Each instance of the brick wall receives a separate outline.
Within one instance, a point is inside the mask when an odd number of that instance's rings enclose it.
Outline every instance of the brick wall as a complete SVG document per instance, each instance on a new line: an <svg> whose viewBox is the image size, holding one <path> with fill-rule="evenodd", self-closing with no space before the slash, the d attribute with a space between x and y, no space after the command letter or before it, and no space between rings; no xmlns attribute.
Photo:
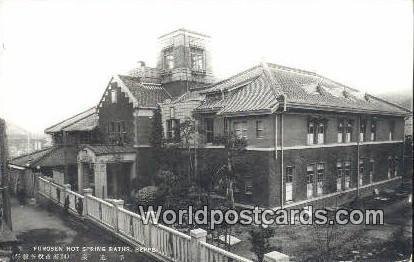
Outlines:
<svg viewBox="0 0 414 262"><path fill-rule="evenodd" d="M99 110L99 131L102 136L102 142L109 143L109 137L107 132L108 124L112 121L124 121L126 130L126 144L134 144L134 128L133 105L129 101L125 94L121 90L119 87L113 87L108 89L105 96L102 106ZM117 91L117 103L111 103L111 90L114 89Z"/></svg>

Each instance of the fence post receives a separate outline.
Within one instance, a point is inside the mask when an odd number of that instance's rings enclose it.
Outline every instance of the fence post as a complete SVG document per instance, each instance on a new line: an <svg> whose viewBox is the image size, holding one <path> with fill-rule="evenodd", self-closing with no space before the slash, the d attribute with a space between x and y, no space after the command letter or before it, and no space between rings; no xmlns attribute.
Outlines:
<svg viewBox="0 0 414 262"><path fill-rule="evenodd" d="M87 199L87 197L92 195L93 189L91 188L85 188L84 190L83 188L84 197L83 210L83 214L82 214L85 218L88 214Z"/></svg>
<svg viewBox="0 0 414 262"><path fill-rule="evenodd" d="M64 191L63 189L63 206L65 203L66 199L69 195L68 191L72 190L71 189L71 185L69 184L64 184L63 187Z"/></svg>
<svg viewBox="0 0 414 262"><path fill-rule="evenodd" d="M118 232L118 220L119 208L123 208L124 206L124 200L112 199L107 199L105 200L113 204L113 217L114 231L117 232Z"/></svg>
<svg viewBox="0 0 414 262"><path fill-rule="evenodd" d="M264 262L289 262L289 256L282 253L276 251L272 251L264 255Z"/></svg>
<svg viewBox="0 0 414 262"><path fill-rule="evenodd" d="M152 248L153 247L152 238L152 233L153 229L154 221L152 221L153 214L155 217L155 212L153 211L148 211L147 216L149 217L148 222L148 224L143 223L146 230L146 235L148 239L147 238L147 243L146 243L148 248ZM144 221L143 219L142 221Z"/></svg>
<svg viewBox="0 0 414 262"><path fill-rule="evenodd" d="M199 228L190 231L190 238L191 236L190 244L190 248L191 248L189 253L190 257L190 261L197 262L201 262L201 256L200 242L206 242L207 231Z"/></svg>

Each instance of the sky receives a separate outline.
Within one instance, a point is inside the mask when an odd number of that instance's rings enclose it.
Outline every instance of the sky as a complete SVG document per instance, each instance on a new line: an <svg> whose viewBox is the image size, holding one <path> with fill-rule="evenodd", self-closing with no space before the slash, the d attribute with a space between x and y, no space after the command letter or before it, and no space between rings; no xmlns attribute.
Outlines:
<svg viewBox="0 0 414 262"><path fill-rule="evenodd" d="M275 1L265 0L239 1L207 0L203 1L177 0L126 1L104 0L61 1L56 0L0 0L0 116L28 130L41 133L47 127L97 104L112 75L126 72L142 60L149 66L155 66L158 52L157 37L181 27L211 35L214 74L219 78L224 78L264 61L316 72L341 83L373 94L398 91L411 93L413 86L413 0L326 0L295 0Z"/></svg>

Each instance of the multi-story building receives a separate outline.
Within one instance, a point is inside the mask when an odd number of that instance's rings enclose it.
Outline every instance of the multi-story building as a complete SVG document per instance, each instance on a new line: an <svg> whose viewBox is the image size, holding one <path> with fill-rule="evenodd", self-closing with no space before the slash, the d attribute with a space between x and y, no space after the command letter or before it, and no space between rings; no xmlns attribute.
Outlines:
<svg viewBox="0 0 414 262"><path fill-rule="evenodd" d="M404 117L409 114L409 110L370 95L363 93L314 73L272 64L264 63L215 84L202 92L206 95L205 102L195 109L196 118L200 121L204 133L203 140L206 150L211 145L210 151L217 155L219 150L214 138L230 131L247 140L247 151L243 159L244 167L240 172L238 185L239 199L248 203L255 203L270 206L277 206L292 202L297 202L329 195L340 195L345 192L352 193L362 190L367 191L369 185L376 185L381 181L395 181L400 174L404 134Z"/></svg>
<svg viewBox="0 0 414 262"><path fill-rule="evenodd" d="M174 142L178 135L180 124L187 120L193 121L199 130L192 144L199 152L199 158L197 162L200 167L208 165L217 166L226 161L225 150L217 138L232 132L247 141L246 150L240 156L243 167L237 167L236 198L238 202L268 206L279 206L287 203L309 201L322 198L331 199L335 196L346 196L368 191L372 188L395 183L402 169L401 164L404 134L404 119L410 112L402 107L363 93L314 73L267 63L260 64L222 81L215 81L212 72L208 36L182 29L160 37L161 48L157 67L151 68L140 62L140 66L125 75L116 75L112 77L95 109L89 110L49 128L45 131L52 135L56 146L73 146L76 157L63 172L62 183L70 183L76 186L81 193L84 188L93 187L95 195L101 197L125 198L132 189L148 184L155 172L151 159L151 135L154 112L160 105L166 142ZM68 166L67 160L62 160L63 166Z"/></svg>

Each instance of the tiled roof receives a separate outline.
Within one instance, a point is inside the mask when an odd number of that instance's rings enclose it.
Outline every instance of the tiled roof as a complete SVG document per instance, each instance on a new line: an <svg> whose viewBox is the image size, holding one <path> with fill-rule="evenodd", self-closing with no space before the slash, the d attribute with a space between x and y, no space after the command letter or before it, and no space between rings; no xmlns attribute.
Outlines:
<svg viewBox="0 0 414 262"><path fill-rule="evenodd" d="M136 77L129 76L119 75L119 78L128 89L138 102L138 106L143 107L156 107L158 103L162 102L166 99L171 97L165 89L160 84L152 83L144 83L140 81L140 78Z"/></svg>
<svg viewBox="0 0 414 262"><path fill-rule="evenodd" d="M66 164L64 163L71 164L76 164L77 151L78 151L76 146L54 146L48 148L33 152L29 154L15 158L11 160L11 164L23 167L29 167L33 168L37 166L50 166L48 167L55 166L62 166Z"/></svg>
<svg viewBox="0 0 414 262"><path fill-rule="evenodd" d="M199 111L215 111L219 114L231 114L243 112L260 112L264 111L269 112L278 105L278 100L280 96L285 96L287 101L287 107L296 107L312 109L331 110L337 110L359 112L368 112L403 115L408 114L408 110L373 96L368 95L324 77L311 72L272 64L265 64L251 68L228 79L215 84L205 91L207 94L206 102L196 109ZM217 92L223 92L224 99L209 99L209 97L217 96Z"/></svg>
<svg viewBox="0 0 414 262"><path fill-rule="evenodd" d="M96 107L93 107L76 115L65 120L46 129L45 133L49 134L62 131L62 130L67 131L87 131L92 130L97 127L98 123L98 116L96 112Z"/></svg>
<svg viewBox="0 0 414 262"><path fill-rule="evenodd" d="M33 152L32 153L17 157L11 160L11 164L18 165L16 166L28 167L36 163L51 152L52 150L53 152L53 147L49 147L44 149Z"/></svg>
<svg viewBox="0 0 414 262"><path fill-rule="evenodd" d="M135 153L136 151L135 147L129 146L107 145L86 145L85 147L90 149L97 155L111 154L124 153Z"/></svg>
<svg viewBox="0 0 414 262"><path fill-rule="evenodd" d="M71 125L64 128L63 131L90 131L94 129L98 126L99 117L97 113L93 113L95 114L92 114L83 119L82 119L75 123Z"/></svg>
<svg viewBox="0 0 414 262"><path fill-rule="evenodd" d="M192 101L203 101L205 98L205 94L200 93L200 91L189 91L170 102L173 103L180 103Z"/></svg>

